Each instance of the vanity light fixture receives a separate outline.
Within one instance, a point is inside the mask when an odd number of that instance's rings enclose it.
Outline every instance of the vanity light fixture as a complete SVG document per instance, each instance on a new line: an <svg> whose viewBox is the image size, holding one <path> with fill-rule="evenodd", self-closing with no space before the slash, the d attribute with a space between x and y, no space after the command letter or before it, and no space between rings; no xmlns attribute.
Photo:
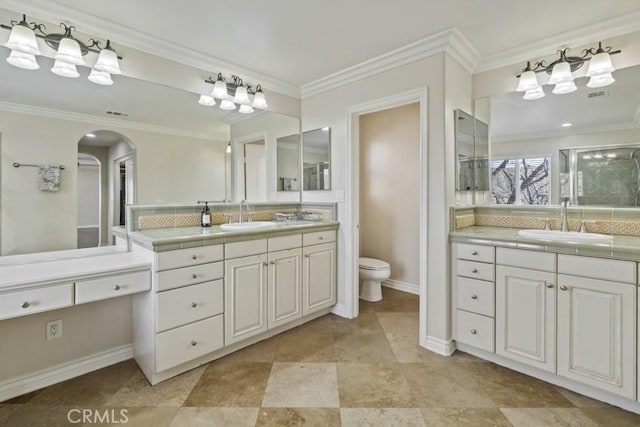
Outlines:
<svg viewBox="0 0 640 427"><path fill-rule="evenodd" d="M235 110L238 105L238 111L243 114L249 114L254 112L254 109L267 109L268 107L264 93L260 84L256 85L255 88L249 84L245 84L243 80L233 74L228 82L222 74L219 72L216 78L210 77L205 80L205 83L212 84L213 88L211 95L201 94L198 103L204 106L211 106L216 105L215 99L220 100L219 108L230 111ZM253 95L253 101L249 96Z"/></svg>
<svg viewBox="0 0 640 427"><path fill-rule="evenodd" d="M12 50L7 60L10 64L22 69L33 70L40 69L35 56L42 55L36 39L41 37L48 46L56 51L54 65L51 70L54 74L69 78L76 78L80 75L76 66L87 66L84 57L90 52L98 54L98 58L89 75L88 79L94 83L102 85L113 85L111 74L121 74L119 63L120 58L112 47L108 39L103 49L100 42L90 38L89 43L85 43L76 38L72 33L77 28L61 23L64 33L47 33L45 25L32 22L28 22L24 14L21 21L11 21L10 25L0 24L1 28L12 31L5 46Z"/></svg>
<svg viewBox="0 0 640 427"><path fill-rule="evenodd" d="M232 150L231 142L229 141L225 151L227 153L225 154L230 154Z"/></svg>
<svg viewBox="0 0 640 427"><path fill-rule="evenodd" d="M535 63L532 68L531 61L527 63L521 74L516 76L519 80L517 90L524 93L523 99L528 100L540 99L545 96L543 88L539 82L536 73L545 72L550 75L548 84L555 85L551 93L558 94L567 94L577 90L574 80L573 73L583 66L585 62L590 61L586 76L590 78L587 87L594 88L607 86L615 82L612 73L615 69L612 64L610 55L619 54L621 50L614 50L610 47L603 48L600 41L597 48L590 48L582 50L582 56L567 56L569 48L558 50L559 59L548 64L543 60Z"/></svg>

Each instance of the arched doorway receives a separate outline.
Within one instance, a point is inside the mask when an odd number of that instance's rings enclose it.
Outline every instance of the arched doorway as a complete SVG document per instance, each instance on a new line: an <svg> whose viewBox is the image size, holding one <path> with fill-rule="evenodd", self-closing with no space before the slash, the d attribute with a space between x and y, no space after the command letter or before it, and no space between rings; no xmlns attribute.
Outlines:
<svg viewBox="0 0 640 427"><path fill-rule="evenodd" d="M96 247L100 245L101 211L100 207L101 185L101 174L102 164L95 156L87 153L79 152L77 164L78 169L77 176L77 247L81 248Z"/></svg>

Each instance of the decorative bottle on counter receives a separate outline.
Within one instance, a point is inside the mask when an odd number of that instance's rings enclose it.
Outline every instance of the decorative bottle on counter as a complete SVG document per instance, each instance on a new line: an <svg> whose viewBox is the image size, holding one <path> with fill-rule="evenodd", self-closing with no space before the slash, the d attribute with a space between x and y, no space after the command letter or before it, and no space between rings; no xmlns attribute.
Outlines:
<svg viewBox="0 0 640 427"><path fill-rule="evenodd" d="M206 202L205 201L205 205L201 213L201 226L204 227L211 227L211 212L208 207L208 203Z"/></svg>

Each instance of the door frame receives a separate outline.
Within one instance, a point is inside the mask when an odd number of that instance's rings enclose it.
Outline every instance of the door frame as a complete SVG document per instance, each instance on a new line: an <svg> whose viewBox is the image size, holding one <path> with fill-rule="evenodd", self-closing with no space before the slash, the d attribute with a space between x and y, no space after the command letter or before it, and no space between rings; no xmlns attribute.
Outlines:
<svg viewBox="0 0 640 427"><path fill-rule="evenodd" d="M359 257L359 201L360 197L359 178L360 161L359 156L360 139L359 120L361 115L377 112L419 102L420 116L419 146L420 154L419 179L419 283L419 344L426 347L427 337L427 297L428 293L427 278L427 252L428 176L427 172L428 160L428 130L427 126L428 104L428 87L422 87L353 106L347 109L347 163L350 167L346 179L346 192L349 196L346 199L347 223L345 229L350 230L347 234L345 243L347 278L345 285L345 304L348 317L357 317L359 313L359 266L357 261Z"/></svg>
<svg viewBox="0 0 640 427"><path fill-rule="evenodd" d="M120 163L130 160L132 161L133 169L133 174L130 178L133 182L132 186L133 190L132 200L135 205L137 198L137 181L136 176L137 172L137 168L135 151L132 151L125 155L114 159L112 164L113 168L112 177L111 177L114 187L111 195L112 209L113 215L112 222L109 226L110 228L119 226L120 207L119 202L119 196L118 191L120 187ZM126 218L124 223L127 224Z"/></svg>
<svg viewBox="0 0 640 427"><path fill-rule="evenodd" d="M245 188L244 169L245 165L244 154L244 149L240 156L240 147L244 148L244 144L246 144L261 139L264 141L265 153L265 160L267 153L267 131L256 132L231 139L232 148L231 155L231 161L232 167L231 174L232 182L231 187L233 190L233 200L239 202L245 198ZM268 187L265 187L265 193L266 193L268 199ZM267 177L265 176L265 186L267 183ZM240 175L240 171L243 171L242 176ZM265 175L267 174L265 169Z"/></svg>

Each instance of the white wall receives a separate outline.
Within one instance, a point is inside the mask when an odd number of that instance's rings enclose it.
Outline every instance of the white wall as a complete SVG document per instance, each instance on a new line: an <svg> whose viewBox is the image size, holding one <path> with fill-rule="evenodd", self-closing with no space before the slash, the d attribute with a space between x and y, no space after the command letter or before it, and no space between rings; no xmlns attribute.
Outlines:
<svg viewBox="0 0 640 427"><path fill-rule="evenodd" d="M2 243L2 255L76 248L77 202L77 162L78 140L88 132L97 130L94 124L2 111L0 115L0 130L2 134L0 192ZM103 128L120 133L136 145L136 171L137 203L143 204L166 203L192 203L202 198L220 200L224 197L224 153L226 141L211 141L114 127ZM40 192L37 187L37 169L24 167L16 168L11 166L13 162L38 164L47 163L65 165L66 169L62 171L61 191L52 193Z"/></svg>
<svg viewBox="0 0 640 427"><path fill-rule="evenodd" d="M390 279L407 284L418 286L420 282L419 271L420 262L419 247L420 119L420 103L416 103L364 115L360 117L360 246L360 256L375 258L389 262L391 269Z"/></svg>

